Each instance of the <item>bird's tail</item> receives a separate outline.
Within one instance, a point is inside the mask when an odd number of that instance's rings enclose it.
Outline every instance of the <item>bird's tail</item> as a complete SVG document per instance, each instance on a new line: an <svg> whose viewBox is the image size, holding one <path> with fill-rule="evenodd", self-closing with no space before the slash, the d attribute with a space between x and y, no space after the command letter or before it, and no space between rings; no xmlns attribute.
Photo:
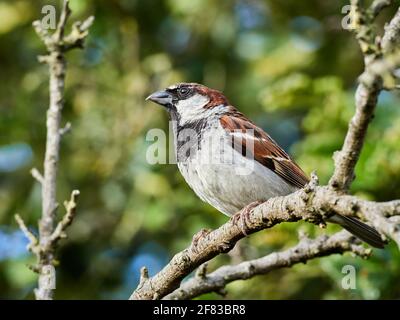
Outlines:
<svg viewBox="0 0 400 320"><path fill-rule="evenodd" d="M355 218L343 216L338 214L336 214L328 218L327 221L341 225L345 229L360 239L364 241L370 245L377 248L384 248L385 242L381 238L380 234L373 228L369 226Z"/></svg>

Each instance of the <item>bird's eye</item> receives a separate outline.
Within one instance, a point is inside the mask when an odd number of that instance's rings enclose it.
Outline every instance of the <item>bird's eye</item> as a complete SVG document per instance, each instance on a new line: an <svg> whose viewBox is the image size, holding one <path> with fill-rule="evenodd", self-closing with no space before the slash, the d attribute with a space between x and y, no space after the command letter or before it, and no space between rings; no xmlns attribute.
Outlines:
<svg viewBox="0 0 400 320"><path fill-rule="evenodd" d="M188 96L190 92L190 89L186 87L182 87L178 89L178 93L180 97L180 98L184 98Z"/></svg>

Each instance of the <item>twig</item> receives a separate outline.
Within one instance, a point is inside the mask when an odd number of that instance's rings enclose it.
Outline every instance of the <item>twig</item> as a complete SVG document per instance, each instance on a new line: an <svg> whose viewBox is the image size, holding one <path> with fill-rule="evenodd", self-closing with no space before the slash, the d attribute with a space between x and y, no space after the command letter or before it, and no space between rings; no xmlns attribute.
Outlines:
<svg viewBox="0 0 400 320"><path fill-rule="evenodd" d="M85 38L87 37L89 28L93 24L94 20L94 16L90 16L83 22L76 22L73 24L71 33L66 38L65 36L64 43L65 43L64 48L66 51L75 48L82 48L84 43Z"/></svg>
<svg viewBox="0 0 400 320"><path fill-rule="evenodd" d="M15 214L15 216L14 217L19 227L22 231L26 237L29 241L28 245L27 246L28 251L34 252L35 254L35 248L37 248L38 242L38 240L36 236L28 229L25 223L19 214Z"/></svg>
<svg viewBox="0 0 400 320"><path fill-rule="evenodd" d="M75 190L71 193L71 197L69 201L65 201L64 205L66 210L66 213L61 221L60 221L50 237L50 242L54 244L56 244L60 239L65 238L66 238L66 232L65 234L66 229L70 226L75 216L76 212L77 203L77 199L80 193L79 190Z"/></svg>
<svg viewBox="0 0 400 320"><path fill-rule="evenodd" d="M62 220L56 225L56 213L58 206L56 198L57 184L56 186L61 136L71 128L69 123L61 129L61 116L64 103L63 99L65 82L66 67L65 52L76 47L81 47L88 33L88 29L94 20L92 16L83 23L74 23L81 28L74 27L70 35L65 36L65 29L71 12L68 0L64 0L59 22L53 35L43 28L40 21L34 21L33 27L47 48L47 54L38 58L40 62L48 64L50 76L50 99L46 122L47 130L43 177L36 168L31 171L33 177L42 184L42 214L39 224L39 238L34 240L20 217L16 216L17 221L21 228L30 240L31 243L35 243L34 252L37 257L37 265L34 269L39 272L38 287L35 291L36 300L48 300L53 298L53 288L46 286L49 282L55 284L56 280L54 272L49 273L55 262L54 256L58 241L66 236L65 230L71 223L76 211L76 201L79 194L77 190L73 191L70 200L65 203L66 213Z"/></svg>
<svg viewBox="0 0 400 320"><path fill-rule="evenodd" d="M203 279L206 278L207 274L207 269L208 265L207 263L203 263L197 270L195 276L195 277Z"/></svg>
<svg viewBox="0 0 400 320"><path fill-rule="evenodd" d="M369 9L369 13L370 13L372 18L374 19L379 15L381 11L392 4L392 0L374 0Z"/></svg>
<svg viewBox="0 0 400 320"><path fill-rule="evenodd" d="M334 173L329 182L334 189L346 192L350 186L355 177L354 172L355 166L359 158L365 139L368 127L373 117L378 97L383 88L382 72L376 71L377 65L384 63L386 73L390 73L397 68L400 58L398 54L396 60L392 61L388 57L381 57L388 52L390 45L394 43L400 34L400 13L398 11L387 27L380 46L378 45L379 41L374 32L372 23L375 16L369 17L360 5L361 0L352 0L353 13L352 18L354 22L354 31L364 57L365 69L356 92L356 111L349 124L349 126L342 149L334 154L335 168ZM375 11L384 7L381 1L375 1Z"/></svg>
<svg viewBox="0 0 400 320"><path fill-rule="evenodd" d="M30 172L33 178L34 178L42 185L43 185L44 179L42 175L38 170L39 169L33 168L32 168Z"/></svg>
<svg viewBox="0 0 400 320"><path fill-rule="evenodd" d="M399 42L400 28L400 7L390 22L385 28L385 32L383 38L382 36L381 44L382 50L387 53L388 52L392 51Z"/></svg>
<svg viewBox="0 0 400 320"><path fill-rule="evenodd" d="M313 240L303 237L297 245L284 251L270 254L261 258L243 262L236 265L230 265L221 267L204 277L193 277L182 283L179 289L178 289L163 298L166 299L189 299L211 292L219 292L225 288L227 284L237 280L243 280L251 278L257 275L266 274L274 270L282 268L287 268L299 263L305 263L309 260L333 254L341 254L347 252L351 252L364 258L370 256L371 250L357 244L357 240L350 234L346 231L342 231L330 237L321 236Z"/></svg>
<svg viewBox="0 0 400 320"><path fill-rule="evenodd" d="M69 17L71 13L71 11L69 7L69 1L64 1L63 4L59 22L58 23L56 30L53 35L54 41L56 43L62 43L64 39L64 34L66 25Z"/></svg>
<svg viewBox="0 0 400 320"><path fill-rule="evenodd" d="M142 267L140 271L140 281L139 286L143 285L147 280L148 282L149 277L148 273L148 269L146 267Z"/></svg>
<svg viewBox="0 0 400 320"><path fill-rule="evenodd" d="M70 122L67 122L65 126L59 130L59 132L60 136L64 136L66 134L71 130L72 126Z"/></svg>

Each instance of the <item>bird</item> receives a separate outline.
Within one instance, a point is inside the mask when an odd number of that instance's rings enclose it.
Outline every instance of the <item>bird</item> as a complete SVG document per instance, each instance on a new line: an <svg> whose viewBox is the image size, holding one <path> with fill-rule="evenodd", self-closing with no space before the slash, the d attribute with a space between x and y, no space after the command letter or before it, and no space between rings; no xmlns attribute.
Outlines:
<svg viewBox="0 0 400 320"><path fill-rule="evenodd" d="M226 215L231 217L245 207L253 203L261 203L273 197L288 195L302 188L309 182L309 178L296 162L262 129L249 119L229 102L222 92L197 83L178 83L151 94L145 99L160 105L166 109L172 123L175 150L177 165L186 182L199 198ZM341 215L336 213L326 220L338 224L361 240L376 248L384 248L384 243L380 235L375 229L355 218Z"/></svg>

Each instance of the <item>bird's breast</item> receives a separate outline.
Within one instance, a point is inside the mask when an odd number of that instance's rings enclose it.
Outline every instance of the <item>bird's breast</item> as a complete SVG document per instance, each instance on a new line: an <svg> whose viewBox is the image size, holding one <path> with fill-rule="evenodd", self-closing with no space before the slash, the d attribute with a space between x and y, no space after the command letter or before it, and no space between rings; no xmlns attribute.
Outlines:
<svg viewBox="0 0 400 320"><path fill-rule="evenodd" d="M236 150L232 148L232 143L226 131L220 126L211 126L204 129L201 135L201 140L195 148L192 153L179 157L179 147L177 151L178 155L178 166L181 173L189 185L202 200L210 204L222 212L228 215L232 215L247 205L255 201L263 201L275 196L286 195L296 190L296 188L290 185L276 174L253 159L244 156Z"/></svg>

